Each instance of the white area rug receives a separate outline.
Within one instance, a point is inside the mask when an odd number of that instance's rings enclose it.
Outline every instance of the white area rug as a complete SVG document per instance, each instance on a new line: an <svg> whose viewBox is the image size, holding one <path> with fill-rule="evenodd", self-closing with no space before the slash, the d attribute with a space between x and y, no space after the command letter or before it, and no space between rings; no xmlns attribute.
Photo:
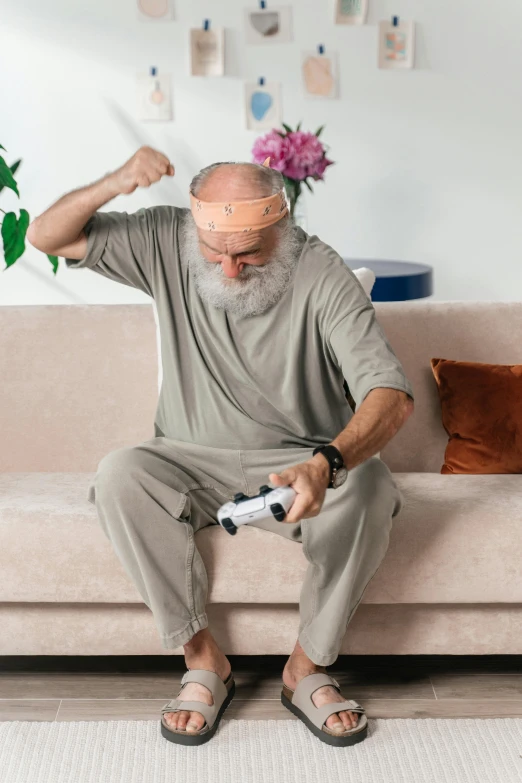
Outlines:
<svg viewBox="0 0 522 783"><path fill-rule="evenodd" d="M159 721L107 721L45 722L12 721L0 723L0 783L479 783L519 783L522 779L522 718L492 719L369 719L369 733L364 741L352 747L336 748L325 745L297 720L223 720L215 736L202 747L184 747L175 745L160 737Z"/></svg>

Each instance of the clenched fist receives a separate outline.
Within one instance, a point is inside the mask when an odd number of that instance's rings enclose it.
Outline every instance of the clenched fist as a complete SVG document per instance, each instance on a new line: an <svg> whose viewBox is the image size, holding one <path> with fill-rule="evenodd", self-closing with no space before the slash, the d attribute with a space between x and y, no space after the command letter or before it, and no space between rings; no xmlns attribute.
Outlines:
<svg viewBox="0 0 522 783"><path fill-rule="evenodd" d="M159 181L163 175L174 176L174 167L165 155L147 146L143 146L122 166L107 177L118 194L129 194L135 191L137 187L148 187L153 183Z"/></svg>

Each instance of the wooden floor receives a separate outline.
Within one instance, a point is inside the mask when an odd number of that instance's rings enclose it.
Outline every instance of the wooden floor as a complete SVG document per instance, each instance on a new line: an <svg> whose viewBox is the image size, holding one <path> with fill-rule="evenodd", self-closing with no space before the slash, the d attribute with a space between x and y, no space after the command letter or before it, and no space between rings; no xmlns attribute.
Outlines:
<svg viewBox="0 0 522 783"><path fill-rule="evenodd" d="M159 720L160 709L166 701L176 696L180 686L180 679L186 668L181 655L151 657L0 657L0 720L35 720L52 721L93 720ZM522 656L340 656L328 670L341 684L343 697L356 699L364 706L369 718L504 717L522 717ZM236 695L224 716L228 719L297 719L280 704L281 673L288 656L229 656L236 679Z"/></svg>

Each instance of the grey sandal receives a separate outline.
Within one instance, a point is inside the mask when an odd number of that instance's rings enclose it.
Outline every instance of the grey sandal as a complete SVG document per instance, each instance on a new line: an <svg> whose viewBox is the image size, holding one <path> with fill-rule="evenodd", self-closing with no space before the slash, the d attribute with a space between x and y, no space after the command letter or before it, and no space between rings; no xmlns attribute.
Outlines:
<svg viewBox="0 0 522 783"><path fill-rule="evenodd" d="M352 745L361 741L366 738L368 729L368 721L363 707L353 700L346 700L342 702L334 702L318 707L312 701L312 695L317 689L326 685L332 685L341 693L340 684L332 677L325 673L317 672L303 677L299 682L294 691L289 688L283 683L281 698L282 704L295 715L311 730L314 735L327 744L335 746L343 746ZM361 714L356 726L341 733L337 733L325 726L325 722L332 714L346 710Z"/></svg>
<svg viewBox="0 0 522 783"><path fill-rule="evenodd" d="M176 698L166 703L161 710L161 733L164 738L172 742L184 745L200 745L208 741L214 736L222 716L235 694L235 683L232 670L225 682L213 671L201 669L187 669L181 680L181 685L178 696L186 682L197 682L207 687L212 694L213 704L209 705L200 701L186 701ZM183 710L201 712L206 721L202 728L196 732L188 732L182 729L172 729L165 722L163 715L168 712L175 712Z"/></svg>

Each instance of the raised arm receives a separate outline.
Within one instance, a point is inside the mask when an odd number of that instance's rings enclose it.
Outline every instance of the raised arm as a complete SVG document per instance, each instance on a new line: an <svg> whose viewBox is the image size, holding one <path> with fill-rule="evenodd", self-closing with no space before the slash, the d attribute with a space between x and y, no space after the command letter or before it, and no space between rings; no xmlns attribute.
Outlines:
<svg viewBox="0 0 522 783"><path fill-rule="evenodd" d="M163 153L144 145L128 161L119 168L91 184L73 191L63 196L32 221L27 232L27 239L35 247L45 253L73 259L83 259L87 249L87 236L83 229L89 218L101 207L120 194L129 194L135 191L137 187L148 187L165 175L174 176L174 167Z"/></svg>

